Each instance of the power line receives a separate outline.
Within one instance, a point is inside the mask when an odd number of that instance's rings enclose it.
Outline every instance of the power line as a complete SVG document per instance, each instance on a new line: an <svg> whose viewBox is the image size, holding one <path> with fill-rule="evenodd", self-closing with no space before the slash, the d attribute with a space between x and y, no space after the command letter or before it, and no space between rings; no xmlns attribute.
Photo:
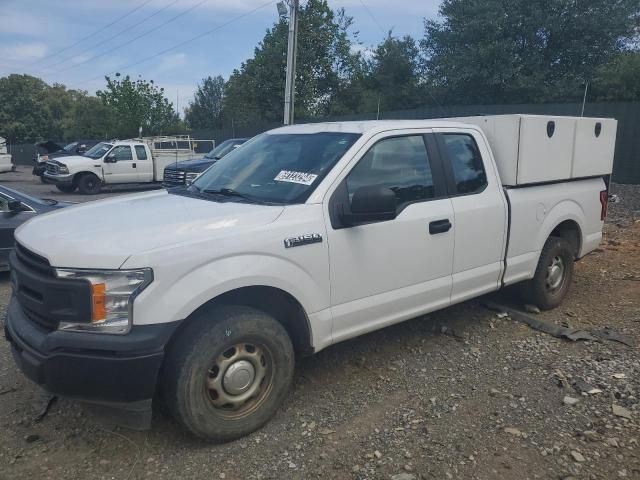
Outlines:
<svg viewBox="0 0 640 480"><path fill-rule="evenodd" d="M374 22L382 32L383 34L387 33L380 23L367 6L364 2L363 0L359 0L361 4Z"/></svg>
<svg viewBox="0 0 640 480"><path fill-rule="evenodd" d="M154 54L127 65L121 66L117 70L95 77L90 78L71 85L70 87L74 87L88 82L102 78L106 75L138 65L144 63L168 52L174 50L194 41L204 37L213 33L233 23L246 17L267 6L274 4L278 0L271 0L249 11L235 17L213 28L184 41L162 50Z"/></svg>
<svg viewBox="0 0 640 480"><path fill-rule="evenodd" d="M166 21L127 41L117 45L114 47L99 54L93 56L68 68L61 70L55 73L63 73L77 68L82 65L101 57L130 44L139 39L152 33L171 22L188 13L209 0L201 0L201 1L188 8L188 9L172 17Z"/></svg>
<svg viewBox="0 0 640 480"><path fill-rule="evenodd" d="M95 48L105 44L121 35L128 30L134 27L138 27L155 16L172 6L181 0L175 0L157 10L152 14L142 19L138 23L126 27L115 34L103 40L88 47L79 53L88 52ZM43 72L48 69L50 69L59 65L74 57L78 56L78 53L61 58L61 60L55 63L42 67L37 70Z"/></svg>
<svg viewBox="0 0 640 480"><path fill-rule="evenodd" d="M136 7L99 29L73 43L73 44L44 57L22 67L27 68L37 64L48 58L54 57L55 56L74 47L84 41L105 30L121 20L132 14L146 5L153 0L145 0L140 4Z"/></svg>

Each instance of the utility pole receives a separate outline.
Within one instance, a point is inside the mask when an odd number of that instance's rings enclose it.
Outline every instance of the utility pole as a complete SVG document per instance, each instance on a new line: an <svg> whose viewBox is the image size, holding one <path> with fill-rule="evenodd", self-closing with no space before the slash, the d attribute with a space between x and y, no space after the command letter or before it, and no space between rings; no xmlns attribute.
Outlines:
<svg viewBox="0 0 640 480"><path fill-rule="evenodd" d="M299 0L286 0L290 8L289 21L287 57L286 80L284 102L284 124L289 125L294 123L295 82L297 44Z"/></svg>

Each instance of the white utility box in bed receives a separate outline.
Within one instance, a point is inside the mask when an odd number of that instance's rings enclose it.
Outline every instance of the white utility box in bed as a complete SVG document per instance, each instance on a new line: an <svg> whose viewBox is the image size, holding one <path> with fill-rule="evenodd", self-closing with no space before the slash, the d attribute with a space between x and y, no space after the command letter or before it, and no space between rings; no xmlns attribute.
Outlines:
<svg viewBox="0 0 640 480"><path fill-rule="evenodd" d="M577 117L522 115L508 115L462 117L448 119L480 126L487 137L493 151L503 185L511 186L611 174L612 169L617 125L617 121L613 119Z"/></svg>

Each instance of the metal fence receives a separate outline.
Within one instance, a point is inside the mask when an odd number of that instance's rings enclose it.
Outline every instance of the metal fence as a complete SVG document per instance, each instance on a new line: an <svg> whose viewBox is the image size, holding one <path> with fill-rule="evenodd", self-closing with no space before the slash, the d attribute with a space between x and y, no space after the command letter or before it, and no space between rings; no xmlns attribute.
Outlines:
<svg viewBox="0 0 640 480"><path fill-rule="evenodd" d="M617 118L618 124L616 147L613 171L613 180L619 183L640 184L640 102L601 102L585 104L584 116ZM379 119L424 119L489 114L502 114L517 113L580 116L582 105L578 103L560 103L556 104L473 105L456 106L428 107L406 110L383 112L379 114ZM273 123L257 123L242 127L230 127L212 131L201 131L191 132L192 137L214 139L217 145L228 138L249 137L281 125ZM15 164L31 164L35 153L34 145L22 144L20 145L9 145ZM314 119L299 119L298 122L331 121L362 120L376 119L376 113Z"/></svg>

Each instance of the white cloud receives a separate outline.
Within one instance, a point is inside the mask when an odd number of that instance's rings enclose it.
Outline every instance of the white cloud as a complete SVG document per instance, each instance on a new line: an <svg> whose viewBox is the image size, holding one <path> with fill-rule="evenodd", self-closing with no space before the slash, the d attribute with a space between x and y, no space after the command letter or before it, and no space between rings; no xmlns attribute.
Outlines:
<svg viewBox="0 0 640 480"><path fill-rule="evenodd" d="M36 61L44 57L47 51L47 47L46 44L37 42L38 43L25 43L1 46L0 49L0 64L3 68L26 64L30 62Z"/></svg>

